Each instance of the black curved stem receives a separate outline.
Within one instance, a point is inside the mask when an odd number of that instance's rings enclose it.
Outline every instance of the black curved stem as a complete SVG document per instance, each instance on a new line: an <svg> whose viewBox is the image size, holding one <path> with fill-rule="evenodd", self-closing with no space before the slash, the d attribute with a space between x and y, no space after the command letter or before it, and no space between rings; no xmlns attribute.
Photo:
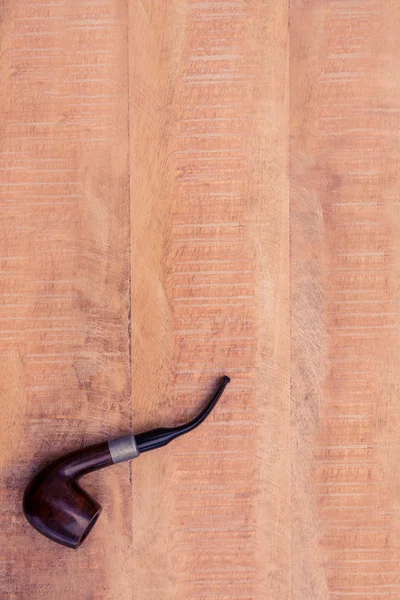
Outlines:
<svg viewBox="0 0 400 600"><path fill-rule="evenodd" d="M216 392L210 401L200 414L188 423L172 428L160 428L139 434L135 436L136 445L140 453L154 449L165 445L174 439L193 430L203 422L211 412L222 395L227 385L230 381L229 376L224 376Z"/></svg>

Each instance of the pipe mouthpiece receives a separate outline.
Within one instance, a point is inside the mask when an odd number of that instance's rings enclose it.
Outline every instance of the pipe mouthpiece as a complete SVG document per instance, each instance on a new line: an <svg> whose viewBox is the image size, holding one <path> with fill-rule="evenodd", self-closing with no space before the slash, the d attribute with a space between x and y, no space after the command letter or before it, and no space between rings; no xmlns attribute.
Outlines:
<svg viewBox="0 0 400 600"><path fill-rule="evenodd" d="M205 407L194 419L187 423L177 427L171 428L158 428L135 436L137 448L140 453L158 448L164 446L176 438L195 429L205 420L214 408L222 395L226 387L231 380L228 376L223 376L215 393L209 402Z"/></svg>

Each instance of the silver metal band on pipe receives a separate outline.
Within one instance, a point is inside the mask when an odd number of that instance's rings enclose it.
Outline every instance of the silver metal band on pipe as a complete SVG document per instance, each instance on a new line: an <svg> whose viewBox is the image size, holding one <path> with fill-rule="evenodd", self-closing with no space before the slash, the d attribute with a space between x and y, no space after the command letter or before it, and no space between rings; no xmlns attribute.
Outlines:
<svg viewBox="0 0 400 600"><path fill-rule="evenodd" d="M111 457L114 464L130 460L139 456L139 452L136 443L135 438L133 434L128 434L128 435L108 441L108 445Z"/></svg>

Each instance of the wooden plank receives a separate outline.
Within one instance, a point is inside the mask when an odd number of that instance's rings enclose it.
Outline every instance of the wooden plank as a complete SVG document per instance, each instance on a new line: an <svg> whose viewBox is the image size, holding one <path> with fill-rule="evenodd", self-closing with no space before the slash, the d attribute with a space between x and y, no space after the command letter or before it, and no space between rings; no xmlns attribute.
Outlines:
<svg viewBox="0 0 400 600"><path fill-rule="evenodd" d="M1 463L1 545L2 549L0 597L10 599L132 599L125 558L130 549L130 489L128 465L89 477L85 483L104 506L103 514L87 543L76 553L41 537L26 523L21 510L22 490L39 463L68 450L129 429L131 421L129 350L129 223L127 107L126 4L117 0L66 2L34 2L27 0L1 2L0 173L0 329Z"/></svg>
<svg viewBox="0 0 400 600"><path fill-rule="evenodd" d="M291 99L291 223L293 444L293 517L293 553L292 572L293 598L369 600L400 597L398 475L399 453L398 431L399 421L399 321L398 298L399 283L398 136L400 101L398 3L373 0L346 1L294 0L290 17L291 59L290 95Z"/></svg>
<svg viewBox="0 0 400 600"><path fill-rule="evenodd" d="M242 599L289 598L290 562L290 511L288 274L287 107L286 100L287 2L251 0L228 2L177 0L162 4L151 0L130 3L130 110L132 237L132 344L134 424L137 429L185 420L202 406L222 372L231 375L232 382L218 409L203 428L159 452L149 453L133 463L133 587L135 600L216 598Z"/></svg>

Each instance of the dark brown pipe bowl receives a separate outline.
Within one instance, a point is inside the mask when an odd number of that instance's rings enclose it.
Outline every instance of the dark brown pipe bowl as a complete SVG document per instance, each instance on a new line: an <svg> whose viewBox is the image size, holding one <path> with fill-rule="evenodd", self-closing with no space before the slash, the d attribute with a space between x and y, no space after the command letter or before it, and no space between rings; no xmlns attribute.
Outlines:
<svg viewBox="0 0 400 600"><path fill-rule="evenodd" d="M78 548L93 527L102 510L100 504L85 491L78 483L79 478L86 473L105 466L112 464L107 444L100 444L70 454L59 459L48 465L35 476L25 490L23 501L23 510L30 524L42 534L54 541L74 549Z"/></svg>
<svg viewBox="0 0 400 600"><path fill-rule="evenodd" d="M28 520L40 533L57 542L72 548L77 548L89 533L101 512L101 506L72 479L52 473L43 478L41 473L30 484L25 493L23 503L24 512Z"/></svg>

